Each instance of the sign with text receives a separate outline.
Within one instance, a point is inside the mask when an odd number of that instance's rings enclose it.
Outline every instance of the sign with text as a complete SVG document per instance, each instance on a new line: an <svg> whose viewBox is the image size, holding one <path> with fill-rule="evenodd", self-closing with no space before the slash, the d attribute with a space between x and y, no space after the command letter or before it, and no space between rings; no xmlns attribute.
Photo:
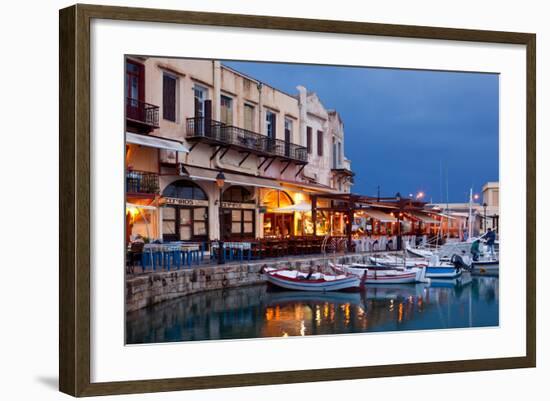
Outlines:
<svg viewBox="0 0 550 401"><path fill-rule="evenodd" d="M160 200L161 205L168 205L191 206L201 206L208 207L208 201L206 200L187 199L177 198L171 198L165 197Z"/></svg>

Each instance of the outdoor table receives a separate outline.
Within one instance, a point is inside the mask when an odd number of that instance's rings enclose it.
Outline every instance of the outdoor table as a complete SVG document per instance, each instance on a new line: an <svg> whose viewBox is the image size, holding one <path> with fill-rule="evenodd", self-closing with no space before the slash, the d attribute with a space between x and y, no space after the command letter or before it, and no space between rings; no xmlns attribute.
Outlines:
<svg viewBox="0 0 550 401"><path fill-rule="evenodd" d="M234 260L236 256L241 262L244 258L244 254L247 250L247 258L250 262L252 251L252 242L224 242L223 244L224 260L227 256L225 254L227 251L229 260ZM219 242L214 242L211 247L212 249L212 256L214 253L214 249L219 248Z"/></svg>
<svg viewBox="0 0 550 401"><path fill-rule="evenodd" d="M169 270L172 263L179 267L186 264L190 266L194 263L199 264L204 257L204 248L202 244L196 243L172 242L174 243L151 243L145 244L142 256L142 265L144 269L151 263L153 270L156 270L157 266L165 266Z"/></svg>

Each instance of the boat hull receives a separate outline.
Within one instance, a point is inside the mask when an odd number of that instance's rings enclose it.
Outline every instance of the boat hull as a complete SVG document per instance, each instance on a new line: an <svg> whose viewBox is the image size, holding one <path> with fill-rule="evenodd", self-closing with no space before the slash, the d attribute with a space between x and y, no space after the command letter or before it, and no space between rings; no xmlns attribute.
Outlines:
<svg viewBox="0 0 550 401"><path fill-rule="evenodd" d="M267 282L277 287L289 290L298 291L325 292L334 291L352 291L360 289L360 281L358 277L348 277L331 281L317 280L310 280L304 279L283 277L274 272L267 273Z"/></svg>
<svg viewBox="0 0 550 401"><path fill-rule="evenodd" d="M452 279L460 277L462 273L462 269L457 269L453 267L441 267L435 266L431 267L429 265L426 269L426 277L433 279Z"/></svg>
<svg viewBox="0 0 550 401"><path fill-rule="evenodd" d="M499 261L477 261L473 262L473 271L477 273L490 273L494 274L499 272Z"/></svg>
<svg viewBox="0 0 550 401"><path fill-rule="evenodd" d="M347 266L340 266L347 273L355 275L359 278L363 279L366 270L367 274L365 281L366 284L408 284L420 282L425 282L425 269L415 269L401 270L389 269L385 270L379 269L375 269L371 270L359 267Z"/></svg>

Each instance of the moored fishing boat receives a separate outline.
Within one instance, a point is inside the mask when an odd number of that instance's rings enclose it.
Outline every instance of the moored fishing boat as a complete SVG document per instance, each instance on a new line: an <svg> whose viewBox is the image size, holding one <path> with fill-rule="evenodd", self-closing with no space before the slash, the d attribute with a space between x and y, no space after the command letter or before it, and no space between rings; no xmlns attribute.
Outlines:
<svg viewBox="0 0 550 401"><path fill-rule="evenodd" d="M430 287L437 288L451 288L462 287L472 283L472 278L471 273L467 272L463 272L460 276L452 279L446 278L432 278L431 280Z"/></svg>
<svg viewBox="0 0 550 401"><path fill-rule="evenodd" d="M499 260L494 260L486 259L488 260L483 260L473 261L472 265L472 271L478 273L483 273L498 274L499 270Z"/></svg>
<svg viewBox="0 0 550 401"><path fill-rule="evenodd" d="M425 275L425 267L420 268L398 269L393 268L360 264L342 265L331 265L332 267L345 273L354 275L357 277L362 279L367 284L400 284L426 282L430 280Z"/></svg>
<svg viewBox="0 0 550 401"><path fill-rule="evenodd" d="M285 269L270 270L265 269L264 273L266 276L268 283L277 287L290 290L303 291L325 292L330 291L355 291L360 289L361 285L361 280L357 276L346 274L331 275L319 273L305 273L293 270Z"/></svg>
<svg viewBox="0 0 550 401"><path fill-rule="evenodd" d="M439 266L428 266L426 269L426 277L434 279L453 279L461 276L463 270L455 267L451 265L443 265Z"/></svg>
<svg viewBox="0 0 550 401"><path fill-rule="evenodd" d="M406 250L409 255L416 258L430 258L433 254L433 252L429 250L425 249L417 248L412 248L411 246L407 245Z"/></svg>
<svg viewBox="0 0 550 401"><path fill-rule="evenodd" d="M385 266L394 268L413 267L420 267L425 266L428 264L426 260L421 258L405 259L401 257L384 255L380 257L370 257L369 260L372 264L381 266Z"/></svg>
<svg viewBox="0 0 550 401"><path fill-rule="evenodd" d="M409 270L412 268L426 268L425 276L428 278L451 279L459 277L464 269L469 269L469 265L466 264L462 258L454 257L452 262L440 262L436 255L432 255L429 261L425 259L415 258L411 259L407 259L395 257L377 258L376 261L376 265L398 270Z"/></svg>

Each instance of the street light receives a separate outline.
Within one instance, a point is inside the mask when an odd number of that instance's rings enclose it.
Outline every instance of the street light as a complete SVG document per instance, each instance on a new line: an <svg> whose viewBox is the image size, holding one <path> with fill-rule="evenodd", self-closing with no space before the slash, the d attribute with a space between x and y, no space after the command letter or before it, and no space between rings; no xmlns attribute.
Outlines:
<svg viewBox="0 0 550 401"><path fill-rule="evenodd" d="M401 200L401 196L400 192L397 192L395 196L396 199L399 204L399 209L397 215L397 226L398 224L397 230L398 228L397 237L397 250L401 249L402 240L401 235L401 219L402 211Z"/></svg>
<svg viewBox="0 0 550 401"><path fill-rule="evenodd" d="M423 191L419 191L416 196L417 201L418 199L422 199L425 195Z"/></svg>
<svg viewBox="0 0 550 401"><path fill-rule="evenodd" d="M223 238L223 212L222 205L223 189L225 182L225 177L222 171L219 171L216 177L216 184L219 189L219 224L220 228L218 248L218 264L225 264L225 256Z"/></svg>

